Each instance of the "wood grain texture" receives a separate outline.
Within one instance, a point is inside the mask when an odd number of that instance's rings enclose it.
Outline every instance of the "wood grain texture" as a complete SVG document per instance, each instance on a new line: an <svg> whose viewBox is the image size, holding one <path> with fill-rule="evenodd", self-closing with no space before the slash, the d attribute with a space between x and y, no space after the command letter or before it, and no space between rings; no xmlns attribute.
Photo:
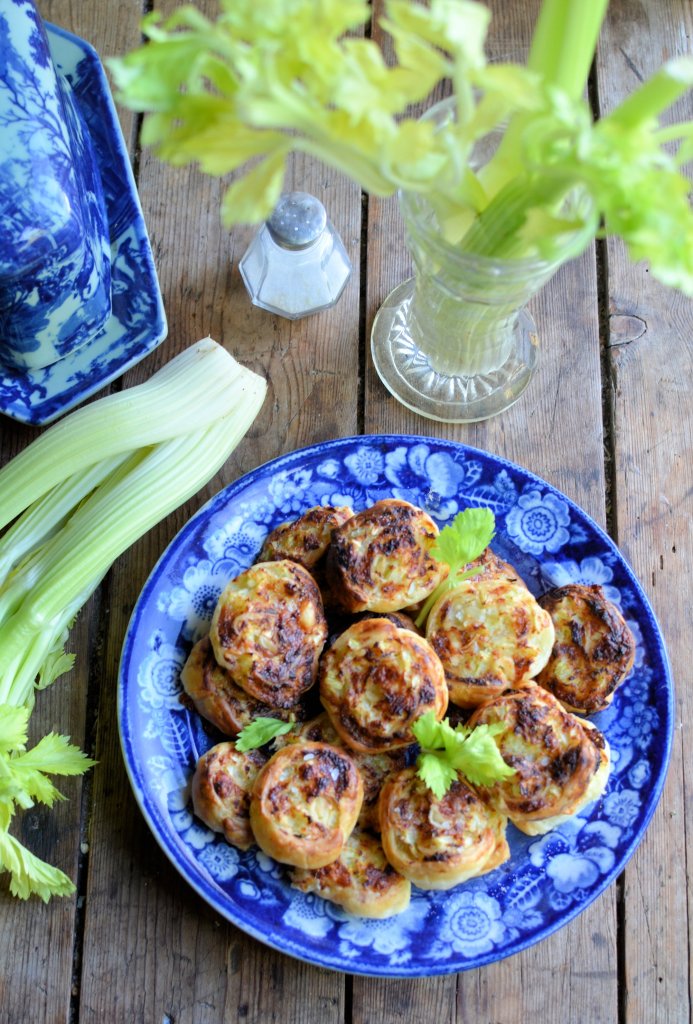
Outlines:
<svg viewBox="0 0 693 1024"><path fill-rule="evenodd" d="M559 487L601 522L605 523L603 434L602 429L598 307L594 249L562 269L531 305L542 343L539 371L518 403L499 418L481 424L451 425L428 421L403 408L382 386L369 359L367 363L365 417L365 432L397 432L448 437L511 459ZM474 1020L518 1024L534 1017L553 1022L609 1024L617 1019L616 893L613 887L571 924L543 942L507 960L439 982L447 987L445 997L456 1000L456 1021ZM369 325L387 293L411 273L411 261L404 245L404 235L395 200L369 200L367 305ZM523 60L539 3L505 4L499 1L488 5L492 12L489 53L502 59ZM430 1000L430 980L407 984L409 1012L423 1019ZM379 984L370 980L354 979L355 1018L373 1000ZM400 1019L394 1006L386 1007L380 1019L386 1024Z"/></svg>
<svg viewBox="0 0 693 1024"><path fill-rule="evenodd" d="M653 282L646 268L630 266L620 245L608 243L604 275L594 248L561 270L531 305L541 338L541 365L525 395L505 415L487 423L455 427L425 420L399 406L378 380L370 359L368 331L382 299L412 271L396 200L370 198L364 236L360 190L335 172L305 160L293 161L287 183L318 194L347 246L355 272L335 310L292 323L252 307L237 268L253 229L221 227L219 209L224 184L189 168L168 169L147 152L137 153L138 119L120 108L124 132L137 161L139 190L170 322L168 340L114 387L141 382L186 346L209 333L268 381L268 399L249 433L215 480L124 554L76 624L70 646L78 653L75 671L40 696L31 722L34 739L54 728L96 754L100 765L85 779L64 782L69 801L48 812L25 814L21 821L23 841L80 882L79 898L20 904L0 890L0 1024L76 1024L130 1021L146 1024L401 1024L523 1024L532 1018L554 1024L680 1024L691 1020L688 846L691 838L691 776L682 731L693 723L693 708L686 683L693 618L689 568L693 557L691 357L693 303ZM678 686L674 754L664 796L643 843L626 869L620 890L614 885L568 926L522 953L479 970L428 979L382 980L323 971L274 952L220 918L175 871L152 837L131 793L118 740L116 694L118 659L130 612L155 561L189 516L221 487L267 460L303 445L363 430L448 437L509 458L551 481L612 531L642 581L662 624ZM693 10L689 0L612 0L599 51L597 87L602 110L607 110L668 57L691 50ZM137 44L142 0L37 0L42 16L88 39L104 57L123 53ZM491 52L497 59L522 60L540 0L492 0ZM1 419L0 463L7 461L39 432ZM196 0L199 7L213 15L216 0ZM171 11L175 0L154 0L155 9Z"/></svg>
<svg viewBox="0 0 693 1024"><path fill-rule="evenodd" d="M21 902L7 897L7 876L0 879L0 929L3 939L0 945L0 1023L15 1024L26 1021L54 1024L69 1020L79 969L79 941L75 944L75 929L81 912L76 897L53 900L46 906L37 899ZM89 751L92 742L86 712L89 677L92 663L100 659L100 599L98 595L84 608L71 634L69 648L76 653L75 669L38 696L30 724L30 744L37 741L50 730L69 735L74 743ZM63 869L75 882L88 845L81 812L87 802L92 776L77 779L58 780L58 787L68 799L49 810L40 806L22 815L18 835L34 853ZM67 0L38 0L37 6L43 19L76 32L97 45L103 54L113 53L135 44L139 36L137 25L140 7L138 0L126 0L115 6L109 19L90 5L76 5ZM4 417L0 419L0 464L4 463L38 435L40 430L15 423ZM132 136L132 117L125 112L122 123L126 140Z"/></svg>
<svg viewBox="0 0 693 1024"><path fill-rule="evenodd" d="M617 540L642 582L658 616L667 643L675 684L676 710L673 754L663 797L644 840L626 870L624 889L624 954L623 1020L629 1024L676 1024L690 1020L691 969L689 907L692 882L686 856L691 840L691 815L693 796L685 729L692 721L689 638L693 624L689 585L678 583L687 575L693 553L692 453L693 302L655 282L646 266L630 264L621 242L608 242L610 390L614 424L613 461ZM693 10L688 2L660 4L653 0L632 0L611 5L599 53L598 80L601 109L605 114L669 58L693 53ZM671 117L692 119L693 105L689 98L678 105Z"/></svg>
<svg viewBox="0 0 693 1024"><path fill-rule="evenodd" d="M224 485L268 459L322 438L357 431L359 280L355 274L334 310L292 323L252 307L237 270L253 231L246 227L230 232L221 225L219 212L224 183L202 175L194 168L170 169L145 150L140 159L138 187L152 243L169 322L167 342L124 378L126 387L144 378L182 349L208 333L269 382L264 408L243 443L208 487L135 546L115 566L108 585L109 617L108 643L99 703L97 751L101 768L95 775L91 828L93 853L89 867L79 1020L187 1021L202 1024L223 1020L248 1022L296 1021L302 1024L337 1024L343 1020L344 979L270 951L217 917L180 879L157 846L136 807L124 769L118 741L115 701L117 662L130 612L147 575L164 547L194 510ZM358 269L361 207L359 190L323 168L295 160L287 184L313 192L323 200ZM212 16L217 6L210 2L198 5ZM177 5L156 3L165 14Z"/></svg>

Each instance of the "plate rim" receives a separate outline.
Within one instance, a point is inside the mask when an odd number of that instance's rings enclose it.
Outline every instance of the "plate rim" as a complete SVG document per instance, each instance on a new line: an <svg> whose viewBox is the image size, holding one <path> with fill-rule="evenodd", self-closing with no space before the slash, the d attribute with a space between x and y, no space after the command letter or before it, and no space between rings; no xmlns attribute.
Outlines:
<svg viewBox="0 0 693 1024"><path fill-rule="evenodd" d="M99 109L110 140L120 159L120 180L133 205L133 217L115 235L116 229L107 213L112 259L117 255L118 241L125 231L134 230L146 240L145 260L149 265L151 280L148 291L157 312L131 337L122 356L115 359L106 372L49 391L39 400L32 400L30 396L35 387L45 387L40 375L54 366L32 370L18 370L0 364L0 414L27 425L42 426L50 423L122 375L152 352L168 335L168 325L150 240L131 164L114 101L99 53L91 43L61 27L45 20L44 25L53 59L53 43L61 39L78 48L89 61L89 70L99 88L94 91L93 106ZM108 328L108 320L106 326L76 351L58 361L62 366L71 366L71 376L88 372L94 361L104 354L98 348L101 336ZM27 383L22 395L5 398L5 390L11 391L23 382ZM76 105L83 113L83 100L73 93ZM92 141L99 166L99 147ZM89 352L95 346L97 351Z"/></svg>
<svg viewBox="0 0 693 1024"><path fill-rule="evenodd" d="M158 845L184 880L217 913L243 932L267 946L310 965L352 975L387 978L437 977L480 968L515 955L546 939L570 923L602 895L621 874L642 841L660 801L668 773L673 745L675 704L674 683L666 642L650 601L632 567L609 534L577 503L553 484L517 463L489 451L454 440L419 434L376 433L351 435L314 443L277 456L244 473L211 496L184 524L167 545L152 567L134 605L125 632L118 669L117 694L117 717L122 756L135 800ZM186 869L189 864L174 841L170 847L156 825L156 815L151 812L126 749L129 733L126 727L125 670L130 657L138 620L168 558L215 508L226 504L261 476L271 475L277 468L288 469L294 463L337 448L370 443L391 444L430 444L490 461L499 468L507 468L557 495L593 530L599 540L615 554L649 621L653 637L657 642L664 670L663 688L666 723L656 781L650 791L649 801L638 829L620 852L617 863L606 873L588 898L568 910L538 933L519 939L506 951L495 949L476 957L469 963L452 962L427 965L407 963L382 967L348 961L338 955L321 959L302 955L293 942L287 942L283 934L266 933L233 913L233 907L221 906L213 882L192 878Z"/></svg>

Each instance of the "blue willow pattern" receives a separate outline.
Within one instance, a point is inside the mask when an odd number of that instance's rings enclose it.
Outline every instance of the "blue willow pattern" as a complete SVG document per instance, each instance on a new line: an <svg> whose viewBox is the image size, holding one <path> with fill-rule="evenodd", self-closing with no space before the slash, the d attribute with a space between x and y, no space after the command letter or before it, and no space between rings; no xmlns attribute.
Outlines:
<svg viewBox="0 0 693 1024"><path fill-rule="evenodd" d="M43 24L31 0L15 0L0 15L0 131L3 152L0 168L0 354L4 361L21 368L41 368L78 348L103 327L111 309L110 247L102 185L91 140L66 79L54 69Z"/></svg>
<svg viewBox="0 0 693 1024"><path fill-rule="evenodd" d="M167 330L165 315L150 244L128 156L104 71L97 53L84 41L49 24L46 28L50 52L55 68L66 83L94 151L104 195L109 241L111 278L111 314L105 324L83 346L45 368L21 371L0 366L0 412L20 421L35 424L48 423L104 386L142 359L165 338Z"/></svg>
<svg viewBox="0 0 693 1024"><path fill-rule="evenodd" d="M477 966L515 952L554 931L582 909L612 881L638 843L657 800L667 762L672 722L672 705L663 644L645 597L615 548L582 511L543 481L503 460L450 442L416 437L356 437L327 443L272 462L221 493L187 525L162 559L142 594L125 646L121 682L121 735L135 793L165 849L196 888L222 913L244 929L284 951L322 965L359 973L402 976L451 972ZM409 909L386 922L355 918L320 899L291 890L281 867L255 849L242 854L201 825L192 815L186 787L197 757L214 742L196 715L181 707L179 673L191 644L207 630L216 599L226 580L253 561L268 530L315 504L349 504L358 510L387 495L404 498L425 507L442 525L465 506L492 506L498 523L494 548L513 564L536 594L565 581L598 582L621 608L639 643L637 665L617 693L611 708L593 719L612 745L613 768L607 792L600 802L548 835L532 839L509 827L512 859L493 873L442 893L415 891Z"/></svg>

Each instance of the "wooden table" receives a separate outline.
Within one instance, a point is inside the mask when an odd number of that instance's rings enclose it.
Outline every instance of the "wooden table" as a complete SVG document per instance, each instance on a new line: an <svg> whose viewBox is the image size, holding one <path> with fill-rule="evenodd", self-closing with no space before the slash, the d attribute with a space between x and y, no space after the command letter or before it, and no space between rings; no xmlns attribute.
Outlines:
<svg viewBox="0 0 693 1024"><path fill-rule="evenodd" d="M320 195L346 244L356 271L335 310L293 324L251 307L237 269L252 230L225 231L219 223L220 183L189 169L169 169L138 147L139 120L121 111L164 295L171 332L163 345L113 387L141 382L184 347L208 333L269 380L268 396L258 420L217 479L121 557L74 627L75 670L39 697L31 724L35 739L52 728L68 733L100 762L92 774L64 786L70 800L51 811L31 811L22 817L23 838L38 854L66 870L78 885L75 898L20 903L1 893L0 1021L11 1024L98 1022L292 1024L467 1022L517 1024L537 1019L553 1024L682 1024L690 1019L689 905L686 847L691 833L690 758L684 758L684 725L693 728L693 703L689 690L691 647L691 401L692 303L655 283L644 266L630 265L619 242L599 243L561 271L532 305L542 338L541 368L526 394L512 410L490 422L457 428L423 420L394 402L373 372L368 343L371 320L385 295L410 272L395 201L365 200L357 187L327 168L296 160L291 184ZM304 445L337 436L382 432L431 434L464 442L512 459L559 487L609 530L644 585L664 630L678 687L673 757L663 798L643 842L621 877L578 918L549 939L490 967L432 979L384 981L320 970L271 951L221 919L180 878L156 844L136 805L123 765L116 721L116 668L130 610L156 559L190 514L220 488L266 460ZM669 57L690 51L693 16L690 0L612 0L590 92L596 108L605 112ZM124 53L139 41L140 0L38 0L42 16L88 39L103 56ZM538 4L535 0L495 1L490 50L499 58L523 59ZM12 458L38 432L1 419L1 460ZM155 0L153 7L169 10L174 4Z"/></svg>

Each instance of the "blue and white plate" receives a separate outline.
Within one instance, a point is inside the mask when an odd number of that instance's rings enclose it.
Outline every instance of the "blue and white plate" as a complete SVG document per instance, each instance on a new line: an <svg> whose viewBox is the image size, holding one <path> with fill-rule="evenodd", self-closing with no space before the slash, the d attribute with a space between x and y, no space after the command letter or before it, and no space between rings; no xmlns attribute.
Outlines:
<svg viewBox="0 0 693 1024"><path fill-rule="evenodd" d="M55 26L46 25L52 59L56 67L68 80L75 100L89 132L102 182L111 243L112 312L103 329L78 350L44 369L19 371L0 367L0 412L16 420L37 425L48 423L106 385L142 359L166 337L167 325L151 249L127 152L105 73L95 50L83 40Z"/></svg>
<svg viewBox="0 0 693 1024"><path fill-rule="evenodd" d="M274 948L317 965L353 973L386 976L428 976L475 968L517 952L547 936L574 918L618 876L642 837L660 795L669 758L673 723L672 683L662 636L642 589L612 542L582 510L544 481L498 457L445 440L405 436L363 436L322 443L267 463L222 491L187 523L156 565L135 608L124 645L119 679L119 721L124 757L137 800L157 840L180 873L216 911L249 934ZM535 595L565 582L597 583L621 609L639 644L635 666L608 710L592 718L610 742L614 766L604 798L549 835L532 839L509 827L511 859L493 872L443 893L414 891L409 910L384 922L356 918L314 896L297 892L287 884L284 868L255 849L242 854L193 818L188 786L197 758L214 742L195 713L181 706L179 674L192 643L207 631L216 600L228 579L253 562L268 531L316 504L352 505L357 511L384 497L401 497L425 508L442 526L467 506L489 506L497 518L496 552L515 566Z"/></svg>

